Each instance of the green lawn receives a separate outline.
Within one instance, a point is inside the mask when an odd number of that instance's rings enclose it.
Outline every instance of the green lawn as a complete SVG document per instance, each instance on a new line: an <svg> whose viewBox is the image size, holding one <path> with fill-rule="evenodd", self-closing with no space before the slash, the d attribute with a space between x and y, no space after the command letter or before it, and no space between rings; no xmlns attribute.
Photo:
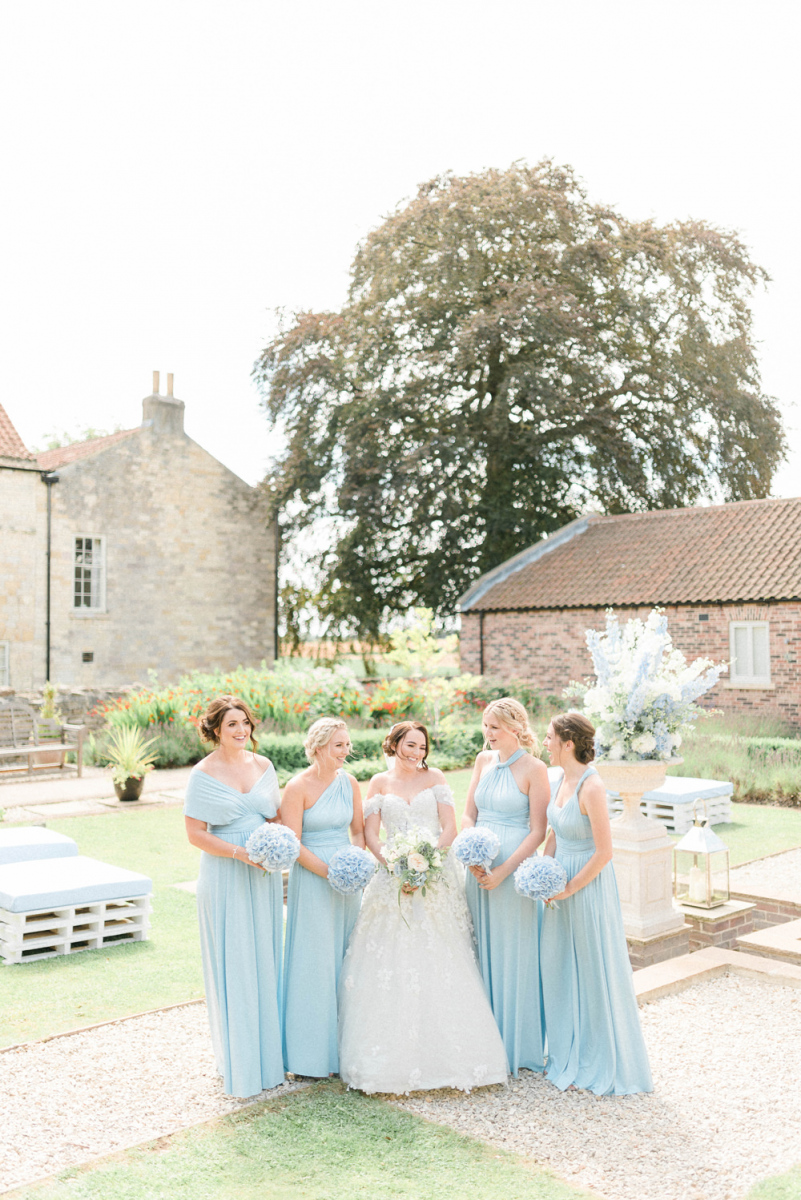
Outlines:
<svg viewBox="0 0 801 1200"><path fill-rule="evenodd" d="M396 1109L382 1101L344 1090L340 1084L326 1082L278 1100L259 1104L246 1111L60 1175L58 1180L13 1191L8 1200L109 1200L253 1200L343 1200L380 1195L392 1200L461 1200L466 1196L502 1197L506 1200L577 1200L588 1195L522 1159Z"/></svg>
<svg viewBox="0 0 801 1200"><path fill-rule="evenodd" d="M799 1200L801 1196L801 1166L797 1166L787 1173L780 1176L772 1177L757 1184L749 1192L744 1200Z"/></svg>

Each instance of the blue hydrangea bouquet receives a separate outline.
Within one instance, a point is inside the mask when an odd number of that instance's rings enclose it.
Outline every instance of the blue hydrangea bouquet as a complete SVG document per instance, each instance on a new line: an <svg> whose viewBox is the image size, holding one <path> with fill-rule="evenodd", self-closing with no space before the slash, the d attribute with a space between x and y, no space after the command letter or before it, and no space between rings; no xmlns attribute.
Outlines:
<svg viewBox="0 0 801 1200"><path fill-rule="evenodd" d="M350 845L337 851L332 857L328 865L328 882L335 891L343 895L350 895L366 887L377 870L378 863L369 852L356 846Z"/></svg>
<svg viewBox="0 0 801 1200"><path fill-rule="evenodd" d="M514 872L514 886L518 893L533 900L541 900L546 903L551 903L552 897L563 891L567 882L567 876L564 867L551 856L533 855L522 862Z"/></svg>
<svg viewBox="0 0 801 1200"><path fill-rule="evenodd" d="M280 824L266 823L254 831L247 840L245 848L249 858L270 873L275 871L288 869L297 858L300 850L300 842L291 829Z"/></svg>
<svg viewBox="0 0 801 1200"><path fill-rule="evenodd" d="M458 861L467 867L474 866L483 867L485 871L489 871L494 860L500 850L500 839L491 829L478 825L464 830L458 834L452 845L453 852Z"/></svg>

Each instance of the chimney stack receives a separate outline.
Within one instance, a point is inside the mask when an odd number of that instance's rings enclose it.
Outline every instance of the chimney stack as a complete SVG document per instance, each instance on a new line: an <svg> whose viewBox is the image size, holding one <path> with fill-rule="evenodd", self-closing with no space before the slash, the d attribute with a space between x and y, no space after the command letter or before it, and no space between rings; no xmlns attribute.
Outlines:
<svg viewBox="0 0 801 1200"><path fill-rule="evenodd" d="M184 402L175 398L173 394L173 373L167 373L167 396L160 396L159 389L160 372L153 371L153 394L143 399L143 425L150 428L157 435L184 435Z"/></svg>

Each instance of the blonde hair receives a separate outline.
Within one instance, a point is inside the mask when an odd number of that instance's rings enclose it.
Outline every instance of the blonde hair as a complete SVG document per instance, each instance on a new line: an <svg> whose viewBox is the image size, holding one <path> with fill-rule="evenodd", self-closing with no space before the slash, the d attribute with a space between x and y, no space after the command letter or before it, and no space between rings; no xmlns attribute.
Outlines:
<svg viewBox="0 0 801 1200"><path fill-rule="evenodd" d="M520 702L510 697L503 697L490 702L484 710L483 717L494 716L502 726L515 734L521 747L534 754L538 753L539 747L537 738L530 726L527 711Z"/></svg>
<svg viewBox="0 0 801 1200"><path fill-rule="evenodd" d="M319 719L312 724L307 733L304 743L304 748L308 762L313 763L320 749L327 745L333 736L336 730L341 728L347 730L346 722L340 718L323 717Z"/></svg>

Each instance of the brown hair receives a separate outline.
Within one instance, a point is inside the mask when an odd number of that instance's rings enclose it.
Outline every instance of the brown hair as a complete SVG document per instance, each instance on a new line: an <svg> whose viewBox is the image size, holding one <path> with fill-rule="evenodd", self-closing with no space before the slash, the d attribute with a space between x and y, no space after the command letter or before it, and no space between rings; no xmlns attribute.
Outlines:
<svg viewBox="0 0 801 1200"><path fill-rule="evenodd" d="M399 744L408 733L414 730L422 733L425 739L425 751L422 763L423 769L428 769L427 758L430 752L430 741L428 731L425 725L415 720L404 720L393 725L382 744L382 750L387 757L395 757Z"/></svg>
<svg viewBox="0 0 801 1200"><path fill-rule="evenodd" d="M484 710L483 717L492 715L506 728L516 735L521 747L536 755L539 750L537 738L530 726L527 712L523 705L515 699L510 697L504 697L490 702Z"/></svg>
<svg viewBox="0 0 801 1200"><path fill-rule="evenodd" d="M237 709L243 712L250 725L251 731L250 741L255 752L258 748L254 735L256 723L249 707L246 702L239 697L228 694L223 694L210 701L204 714L199 723L199 729L202 739L219 746L220 740L220 729L226 714L232 709Z"/></svg>
<svg viewBox="0 0 801 1200"><path fill-rule="evenodd" d="M570 712L552 717L551 725L555 734L562 742L573 741L574 755L579 763L586 764L592 762L595 756L594 741L596 729L585 716L577 712Z"/></svg>

